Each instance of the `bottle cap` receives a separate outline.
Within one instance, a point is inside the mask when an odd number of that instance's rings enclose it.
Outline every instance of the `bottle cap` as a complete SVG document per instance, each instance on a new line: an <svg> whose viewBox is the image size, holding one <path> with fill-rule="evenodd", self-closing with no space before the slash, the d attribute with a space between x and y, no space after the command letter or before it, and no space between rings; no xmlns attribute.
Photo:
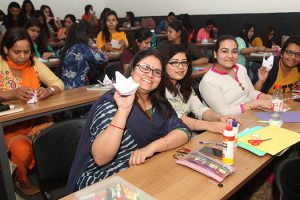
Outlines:
<svg viewBox="0 0 300 200"><path fill-rule="evenodd" d="M281 84L276 84L275 87L275 89L281 89L282 88Z"/></svg>
<svg viewBox="0 0 300 200"><path fill-rule="evenodd" d="M233 119L232 123L232 127L237 127L238 125L238 124L237 120Z"/></svg>
<svg viewBox="0 0 300 200"><path fill-rule="evenodd" d="M232 131L232 129L233 129L231 124L227 124L226 127L226 131Z"/></svg>

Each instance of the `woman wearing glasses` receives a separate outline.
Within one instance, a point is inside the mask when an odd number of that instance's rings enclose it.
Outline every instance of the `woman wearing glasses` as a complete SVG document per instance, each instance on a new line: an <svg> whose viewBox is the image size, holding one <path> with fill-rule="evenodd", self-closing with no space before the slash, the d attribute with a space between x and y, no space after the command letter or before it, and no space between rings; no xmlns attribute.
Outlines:
<svg viewBox="0 0 300 200"><path fill-rule="evenodd" d="M274 86L277 84L281 84L282 86L283 93L290 92L296 87L300 90L300 83L299 85L300 77L300 37L290 37L284 44L281 50L281 54L280 58L275 59L272 68L269 72L263 67L260 68L257 74L254 78L255 86L256 89L269 94L273 94L274 90Z"/></svg>
<svg viewBox="0 0 300 200"><path fill-rule="evenodd" d="M212 132L223 133L226 126L226 122L229 118L233 119L235 116L223 116L214 112L209 108L203 105L198 97L192 88L192 80L191 76L192 72L192 67L188 59L188 55L186 51L183 46L176 44L169 44L163 53L161 52L167 62L166 67L166 74L168 78L166 82L166 90L165 95L168 100L177 114L188 127L192 130L207 130ZM188 116L191 113L196 117L194 118Z"/></svg>
<svg viewBox="0 0 300 200"><path fill-rule="evenodd" d="M131 75L133 80L140 85L135 94L124 96L120 95L117 91L110 91L103 95L93 106L88 116L86 128L81 138L75 158L71 169L67 188L67 192L70 193L83 188L100 180L131 166L138 165L144 163L146 159L152 156L156 153L179 147L190 139L191 133L187 126L179 119L164 95L164 90L166 77L163 72L165 67L164 62L160 55L154 50L146 50L138 53L133 59L129 66L127 73L127 77Z"/></svg>
<svg viewBox="0 0 300 200"><path fill-rule="evenodd" d="M232 114L234 115L242 113L247 110L256 109L271 109L271 95L268 95L255 90L247 74L247 70L244 66L237 64L238 54L238 48L237 43L234 37L229 35L224 35L218 38L214 52L214 56L217 62L212 67L205 75L200 83L199 90L206 104L214 111L221 114Z"/></svg>

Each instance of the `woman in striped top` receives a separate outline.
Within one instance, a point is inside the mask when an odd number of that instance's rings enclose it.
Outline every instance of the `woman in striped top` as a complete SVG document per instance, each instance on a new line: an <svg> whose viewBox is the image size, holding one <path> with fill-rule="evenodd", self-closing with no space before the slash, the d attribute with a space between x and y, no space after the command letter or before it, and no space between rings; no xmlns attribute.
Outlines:
<svg viewBox="0 0 300 200"><path fill-rule="evenodd" d="M164 93L164 86L166 78L164 72L165 65L163 60L156 50L147 50L138 53L133 59L127 72L127 76L132 76L133 80L140 85L135 95L121 96L118 92L110 91L103 95L93 106L89 114L85 130L81 137L70 173L67 189L67 194L83 188L122 170L128 167L144 163L146 159L152 156L156 153L166 151L177 147L187 142L191 138L191 133L187 126L180 120L166 99Z"/></svg>

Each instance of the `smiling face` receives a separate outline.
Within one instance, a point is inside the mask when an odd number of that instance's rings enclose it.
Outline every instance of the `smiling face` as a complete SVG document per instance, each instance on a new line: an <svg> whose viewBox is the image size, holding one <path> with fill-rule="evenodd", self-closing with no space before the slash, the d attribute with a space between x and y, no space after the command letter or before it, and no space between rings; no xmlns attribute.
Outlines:
<svg viewBox="0 0 300 200"><path fill-rule="evenodd" d="M281 60L285 67L290 68L292 68L299 64L300 60L300 57L294 54L294 53L298 53L299 56L300 50L300 45L294 44L292 43L288 45L285 51L282 55L282 56Z"/></svg>
<svg viewBox="0 0 300 200"><path fill-rule="evenodd" d="M115 15L110 15L108 16L107 17L106 24L108 28L109 31L115 31L118 23L117 19Z"/></svg>
<svg viewBox="0 0 300 200"><path fill-rule="evenodd" d="M26 40L20 40L16 42L15 42L13 46L9 49L5 49L7 56L12 59L13 62L19 65L21 65L23 64L30 59L31 52L30 43Z"/></svg>
<svg viewBox="0 0 300 200"><path fill-rule="evenodd" d="M150 37L148 38L147 39L140 42L137 42L139 50L140 51L145 50L150 48L151 40L153 38Z"/></svg>
<svg viewBox="0 0 300 200"><path fill-rule="evenodd" d="M31 26L33 27L29 27L27 30L27 32L30 36L33 42L37 40L41 31L39 27L35 26Z"/></svg>
<svg viewBox="0 0 300 200"><path fill-rule="evenodd" d="M166 72L169 80L174 84L178 81L183 79L187 73L188 69L188 65L182 63L187 63L188 61L185 53L184 52L180 52L173 56L168 62L166 66ZM176 67L177 66L179 67Z"/></svg>
<svg viewBox="0 0 300 200"><path fill-rule="evenodd" d="M132 77L135 82L140 84L138 91L144 94L149 94L149 93L157 88L161 80L161 77L154 76L152 71L148 72L142 72L140 68L137 66L136 66L132 72ZM152 70L162 70L162 66L160 60L154 56L152 55L144 58L137 63L137 65L141 64L148 64Z"/></svg>
<svg viewBox="0 0 300 200"><path fill-rule="evenodd" d="M220 44L219 48L217 52L214 52L214 55L217 60L217 64L220 68L227 69L231 69L236 64L238 57L238 51L237 44L234 40L228 39L220 42Z"/></svg>

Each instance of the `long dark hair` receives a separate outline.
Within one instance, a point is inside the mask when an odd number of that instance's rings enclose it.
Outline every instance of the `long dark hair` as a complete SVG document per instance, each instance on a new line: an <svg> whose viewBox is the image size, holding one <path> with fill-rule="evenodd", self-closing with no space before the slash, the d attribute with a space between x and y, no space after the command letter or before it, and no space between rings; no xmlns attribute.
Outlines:
<svg viewBox="0 0 300 200"><path fill-rule="evenodd" d="M245 23L240 31L238 35L240 37L245 41L247 49L250 45L251 41L251 39L249 39L248 34L249 30L253 27L255 32L255 26L253 24Z"/></svg>
<svg viewBox="0 0 300 200"><path fill-rule="evenodd" d="M40 33L36 41L34 42L37 44L37 48L38 52L42 55L44 52L48 52L49 51L48 48L49 44L48 43L48 38L46 32L43 27L39 20L35 18L31 18L25 23L24 27L27 31L30 27L34 27L35 26L39 28L40 29Z"/></svg>
<svg viewBox="0 0 300 200"><path fill-rule="evenodd" d="M81 43L86 44L88 44L89 37L90 31L89 33L89 28L90 28L87 22L85 21L79 21L81 22L72 24L69 30L66 40L66 42L61 54L63 60L67 52L73 45Z"/></svg>
<svg viewBox="0 0 300 200"><path fill-rule="evenodd" d="M51 9L48 5L42 5L40 8L41 11L44 15L44 11L47 7L49 9L49 13L51 17L54 17L54 15Z"/></svg>
<svg viewBox="0 0 300 200"><path fill-rule="evenodd" d="M172 83L169 79L169 77L166 81L166 88L175 96L181 94L183 98L183 102L186 103L191 95L192 93L192 77L191 79L192 69L191 60L187 50L182 45L176 44L168 43L164 49L164 50L160 52L163 57L167 63L173 56L174 56L179 53L183 53L186 55L189 65L188 63L188 68L187 73L183 79L178 81L177 82L175 86ZM165 75L168 77L168 74ZM180 86L179 88L178 90L178 86Z"/></svg>
<svg viewBox="0 0 300 200"><path fill-rule="evenodd" d="M161 80L157 88L150 92L149 96L151 103L156 110L161 114L166 117L170 117L172 110L172 108L165 96L165 88L166 78L167 80L165 73L163 73L161 79ZM136 54L131 61L125 75L126 77L130 77L132 72L134 71L137 66L138 63L143 59L149 56L153 56L157 58L160 62L162 66L162 72L165 72L165 62L163 58L159 53L157 50L149 49L147 50L141 51ZM165 108L164 110L161 106L162 104Z"/></svg>
<svg viewBox="0 0 300 200"><path fill-rule="evenodd" d="M116 18L118 23L119 20L116 12L112 10L110 10L110 12L109 10L105 16L104 20L104 24L102 32L102 37L106 43L110 42L111 40L111 34L108 29L106 22L108 18L108 16L114 15ZM118 33L119 31L119 27L117 23L116 30Z"/></svg>
<svg viewBox="0 0 300 200"><path fill-rule="evenodd" d="M138 44L136 43L141 42L147 39L152 36L152 34L150 30L151 29L143 28L142 28L138 30L135 34L135 39L132 43L132 45L133 46L129 47L129 50L134 54L136 54L139 50Z"/></svg>
<svg viewBox="0 0 300 200"><path fill-rule="evenodd" d="M135 24L135 17L133 12L131 11L127 11L126 14L128 16L131 27L134 27L135 26L134 22Z"/></svg>
<svg viewBox="0 0 300 200"><path fill-rule="evenodd" d="M23 28L18 27L14 27L12 28L7 30L2 39L1 46L1 55L4 60L7 60L7 56L4 50L4 46L5 47L8 49L9 49L17 42L21 40L26 40L29 42L30 46L31 53L29 59L32 66L34 65L34 61L33 56L34 49L32 41L29 35L25 29Z"/></svg>
<svg viewBox="0 0 300 200"><path fill-rule="evenodd" d="M268 48L272 48L273 42L272 40L269 40L269 35L273 30L275 33L275 27L271 25L266 25L263 29L261 33L260 34L260 38L262 39L263 45L264 46Z"/></svg>
<svg viewBox="0 0 300 200"><path fill-rule="evenodd" d="M11 2L8 6L7 10L7 14L6 18L7 17L10 24L7 25L10 26L5 28L8 28L16 26L22 26L23 21L22 17L20 13L19 14L17 18L17 20L16 22L13 18L13 16L10 11L11 8L16 8L20 9L20 5L16 2Z"/></svg>
<svg viewBox="0 0 300 200"><path fill-rule="evenodd" d="M35 8L32 2L30 1L32 0L24 0L22 6L21 11L21 15L24 21L25 20L26 22L27 18L26 8L25 8L27 4L31 4L32 8L30 15L30 17L32 17L35 10Z"/></svg>
<svg viewBox="0 0 300 200"><path fill-rule="evenodd" d="M186 29L185 29L180 21L176 20L172 22L167 26L173 29L177 32L179 32L180 30L181 34L180 36L181 40L181 45L185 47L186 48L187 48L188 40L188 33Z"/></svg>
<svg viewBox="0 0 300 200"><path fill-rule="evenodd" d="M85 14L88 14L89 13L91 8L93 8L93 6L89 4L90 5L86 5L85 8Z"/></svg>

